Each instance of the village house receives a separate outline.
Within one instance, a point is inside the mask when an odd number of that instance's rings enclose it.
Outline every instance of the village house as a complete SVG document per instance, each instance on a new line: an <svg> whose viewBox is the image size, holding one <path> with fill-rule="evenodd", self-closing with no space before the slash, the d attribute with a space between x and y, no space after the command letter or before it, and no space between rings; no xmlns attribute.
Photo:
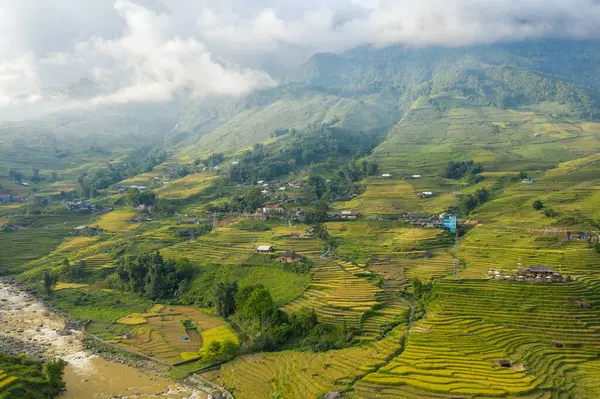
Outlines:
<svg viewBox="0 0 600 399"><path fill-rule="evenodd" d="M441 222L441 227L447 230L452 233L456 232L457 226L457 216L453 214L441 214L439 218L440 218Z"/></svg>
<svg viewBox="0 0 600 399"><path fill-rule="evenodd" d="M582 240L586 238L586 237L585 233L581 232L579 233L575 233L567 232L567 238L568 240L575 239Z"/></svg>
<svg viewBox="0 0 600 399"><path fill-rule="evenodd" d="M90 236L98 234L99 230L97 227L94 227L86 225L81 225L74 228L73 229L73 234L81 236Z"/></svg>
<svg viewBox="0 0 600 399"><path fill-rule="evenodd" d="M69 202L66 205L71 211L76 212L86 212L95 211L96 209L96 205L89 202Z"/></svg>
<svg viewBox="0 0 600 399"><path fill-rule="evenodd" d="M291 251L286 251L279 255L279 258L280 262L285 263L289 263L301 261L303 260L303 257L295 252Z"/></svg>
<svg viewBox="0 0 600 399"><path fill-rule="evenodd" d="M186 225L197 224L195 225L200 224L200 219L189 219L185 220L180 220L176 223L179 225L183 225L182 224Z"/></svg>
<svg viewBox="0 0 600 399"><path fill-rule="evenodd" d="M274 250L273 246L269 245L261 245L257 247L255 251L258 253L270 253L274 252Z"/></svg>
<svg viewBox="0 0 600 399"><path fill-rule="evenodd" d="M129 219L130 223L141 223L145 222L152 221L152 218L148 216L134 216Z"/></svg>
<svg viewBox="0 0 600 399"><path fill-rule="evenodd" d="M352 211L342 211L339 213L339 217L343 219L352 220L358 219L360 217L360 213Z"/></svg>
<svg viewBox="0 0 600 399"><path fill-rule="evenodd" d="M268 205L264 207L263 208L263 213L282 213L284 212L284 208L277 204L278 205Z"/></svg>
<svg viewBox="0 0 600 399"><path fill-rule="evenodd" d="M554 270L547 266L530 266L532 267L519 268L518 273L518 278L523 279L541 281L564 281L561 273Z"/></svg>
<svg viewBox="0 0 600 399"><path fill-rule="evenodd" d="M425 191L417 194L418 197L421 198L429 198L433 196L434 195L433 192L429 191Z"/></svg>
<svg viewBox="0 0 600 399"><path fill-rule="evenodd" d="M383 173L381 177L384 178L391 178L392 176L391 174L387 173L384 174Z"/></svg>

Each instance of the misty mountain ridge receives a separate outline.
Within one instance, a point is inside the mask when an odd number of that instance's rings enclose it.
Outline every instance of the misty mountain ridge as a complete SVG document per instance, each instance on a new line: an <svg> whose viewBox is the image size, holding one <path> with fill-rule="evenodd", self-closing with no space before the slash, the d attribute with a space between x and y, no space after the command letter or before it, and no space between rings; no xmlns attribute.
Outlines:
<svg viewBox="0 0 600 399"><path fill-rule="evenodd" d="M549 102L560 104L559 115L583 119L594 118L600 103L600 41L544 41L453 48L437 47L413 48L402 46L356 48L340 54L318 53L280 78L276 87L256 91L238 98L213 96L201 99L192 99L184 94L169 103L134 103L102 106L55 113L29 121L0 124L5 149L7 144L6 138L16 134L35 147L31 137L42 134L60 142L74 138L96 144L108 152L117 147L135 147L141 145L163 145L181 158L188 159L213 152L231 152L269 139L277 129L302 129L311 124L328 124L356 132L386 129L397 123L418 97L449 93L481 105L504 108L517 108L525 105ZM53 92L74 99L89 99L102 93L100 85L89 78Z"/></svg>

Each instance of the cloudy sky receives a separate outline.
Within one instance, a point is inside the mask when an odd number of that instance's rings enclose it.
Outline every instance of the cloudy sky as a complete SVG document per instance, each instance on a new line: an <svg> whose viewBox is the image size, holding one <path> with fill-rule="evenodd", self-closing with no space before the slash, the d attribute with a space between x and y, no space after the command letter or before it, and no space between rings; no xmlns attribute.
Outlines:
<svg viewBox="0 0 600 399"><path fill-rule="evenodd" d="M583 38L600 37L600 0L251 0L0 0L0 112L18 114L28 110L50 110L73 106L168 100L183 92L198 97L210 94L239 95L260 87L272 86L275 73L300 62L316 52L339 52L360 45L383 46L402 43L413 46L439 45L462 46L477 43L555 37ZM89 78L103 89L92 98L76 102L55 89L76 82L83 78Z"/></svg>

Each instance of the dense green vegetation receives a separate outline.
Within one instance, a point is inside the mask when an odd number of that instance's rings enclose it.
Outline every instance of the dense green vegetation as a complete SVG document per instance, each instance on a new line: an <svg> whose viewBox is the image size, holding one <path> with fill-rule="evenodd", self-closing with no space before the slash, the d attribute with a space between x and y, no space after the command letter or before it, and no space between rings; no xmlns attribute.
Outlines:
<svg viewBox="0 0 600 399"><path fill-rule="evenodd" d="M39 362L24 356L13 357L0 353L0 398L5 399L21 398L44 399L50 399L56 397L62 392L64 385L62 380L63 370L66 364L63 360L49 360L44 363Z"/></svg>

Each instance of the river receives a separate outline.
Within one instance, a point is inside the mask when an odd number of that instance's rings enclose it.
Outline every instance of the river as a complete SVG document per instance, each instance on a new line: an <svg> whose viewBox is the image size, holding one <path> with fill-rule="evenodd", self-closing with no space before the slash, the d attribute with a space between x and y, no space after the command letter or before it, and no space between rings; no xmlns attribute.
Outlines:
<svg viewBox="0 0 600 399"><path fill-rule="evenodd" d="M24 352L40 357L60 357L68 362L65 371L66 390L60 399L81 399L96 398L100 399L117 398L165 398L174 399L181 398L206 399L207 395L203 392L178 384L172 380L147 370L142 371L132 366L107 360L86 350L81 340L83 332L74 330L64 330L67 325L61 317L45 308L42 302L13 286L0 281L0 350L11 354Z"/></svg>

